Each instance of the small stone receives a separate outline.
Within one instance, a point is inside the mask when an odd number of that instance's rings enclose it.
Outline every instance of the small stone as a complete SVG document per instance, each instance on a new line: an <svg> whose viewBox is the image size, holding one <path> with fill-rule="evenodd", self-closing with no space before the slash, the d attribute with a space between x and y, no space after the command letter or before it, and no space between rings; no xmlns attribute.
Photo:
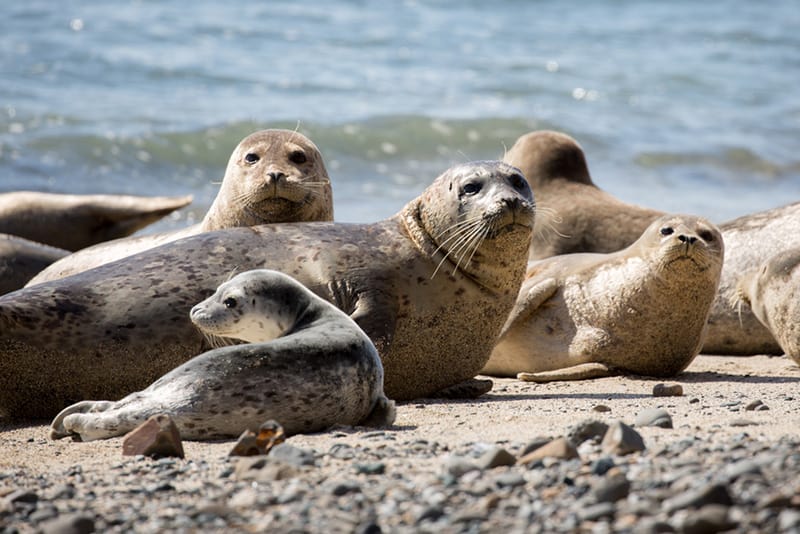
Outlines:
<svg viewBox="0 0 800 534"><path fill-rule="evenodd" d="M479 467L473 463L460 456L452 455L445 460L445 469L448 474L456 478L458 478L471 471L479 470Z"/></svg>
<svg viewBox="0 0 800 534"><path fill-rule="evenodd" d="M710 504L687 514L680 525L682 533L689 534L707 534L728 531L736 528L738 524L730 520L727 506L716 504Z"/></svg>
<svg viewBox="0 0 800 534"><path fill-rule="evenodd" d="M286 436L283 428L276 420L268 420L259 427L259 431L256 440L259 447L263 450L265 454L269 453L272 448L279 444L285 442Z"/></svg>
<svg viewBox="0 0 800 534"><path fill-rule="evenodd" d="M298 473L298 467L279 460L272 459L268 456L241 457L238 461L235 470L235 478L238 480L254 480L260 482L270 482L294 478Z"/></svg>
<svg viewBox="0 0 800 534"><path fill-rule="evenodd" d="M743 459L727 466L724 471L725 478L728 482L732 482L742 476L751 474L760 475L762 474L760 466L754 461L750 459Z"/></svg>
<svg viewBox="0 0 800 534"><path fill-rule="evenodd" d="M634 426L641 427L652 426L671 429L673 425L672 419L669 413L665 410L657 408L649 408L641 411L637 416L634 423Z"/></svg>
<svg viewBox="0 0 800 534"><path fill-rule="evenodd" d="M780 512L778 516L778 529L782 532L786 532L796 528L800 527L800 511L792 509L785 509Z"/></svg>
<svg viewBox="0 0 800 534"><path fill-rule="evenodd" d="M329 448L328 455L334 458L345 460L350 460L354 458L356 454L355 450L351 445L344 443L335 443Z"/></svg>
<svg viewBox="0 0 800 534"><path fill-rule="evenodd" d="M616 421L610 425L602 441L601 448L605 454L611 454L624 455L645 450L645 445L642 437L639 433L629 426L620 421Z"/></svg>
<svg viewBox="0 0 800 534"><path fill-rule="evenodd" d="M608 429L608 424L603 421L589 419L580 422L568 429L566 433L566 437L572 445L576 448L581 445L585 440L594 439L600 440L604 436Z"/></svg>
<svg viewBox="0 0 800 534"><path fill-rule="evenodd" d="M416 523L418 524L422 522L427 520L431 521L435 521L444 515L444 511L442 507L438 505L434 505L432 506L428 506L423 509L416 518Z"/></svg>
<svg viewBox="0 0 800 534"><path fill-rule="evenodd" d="M539 436L528 442L520 453L520 457L524 456L533 451L550 442L553 439L548 437Z"/></svg>
<svg viewBox="0 0 800 534"><path fill-rule="evenodd" d="M615 465L613 458L606 456L594 461L591 466L591 470L592 474L599 475L601 476L607 473L610 469L614 467Z"/></svg>
<svg viewBox="0 0 800 534"><path fill-rule="evenodd" d="M94 517L86 514L69 514L57 518L47 522L42 525L42 530L43 534L89 534L95 532L95 528Z"/></svg>
<svg viewBox="0 0 800 534"><path fill-rule="evenodd" d="M360 485L356 482L350 481L344 482L336 482L331 485L330 490L331 493L336 496L341 496L346 495L352 493L360 493L361 489Z"/></svg>
<svg viewBox="0 0 800 534"><path fill-rule="evenodd" d="M385 470L385 464L381 462L376 462L374 463L359 463L354 465L354 469L357 474L376 475L380 475L384 474Z"/></svg>
<svg viewBox="0 0 800 534"><path fill-rule="evenodd" d="M730 421L729 426L735 427L754 426L759 424L753 421L741 418L737 418Z"/></svg>
<svg viewBox="0 0 800 534"><path fill-rule="evenodd" d="M31 504L35 504L39 501L39 497L35 492L26 490L16 490L5 496L4 500L8 503L13 504L22 503Z"/></svg>
<svg viewBox="0 0 800 534"><path fill-rule="evenodd" d="M240 436L232 449L229 453L229 456L255 456L265 454L263 448L259 446L256 438L256 434L247 428Z"/></svg>
<svg viewBox="0 0 800 534"><path fill-rule="evenodd" d="M614 518L616 511L616 507L613 502L600 502L595 504L587 506L579 510L579 516L582 521L595 521L604 518Z"/></svg>
<svg viewBox="0 0 800 534"><path fill-rule="evenodd" d="M630 491L631 484L624 473L615 468L613 473L597 482L590 491L589 498L595 502L614 502L627 497Z"/></svg>
<svg viewBox="0 0 800 534"><path fill-rule="evenodd" d="M555 439L533 451L520 458L517 463L521 465L528 465L544 458L569 459L579 458L576 447L564 437Z"/></svg>
<svg viewBox="0 0 800 534"><path fill-rule="evenodd" d="M159 414L153 416L126 435L123 440L122 447L124 456L144 455L152 458L173 457L184 458L184 453L179 432L175 424L168 414Z"/></svg>
<svg viewBox="0 0 800 534"><path fill-rule="evenodd" d="M593 406L592 410L596 412L602 413L606 413L611 411L611 408L606 405L600 404Z"/></svg>
<svg viewBox="0 0 800 534"><path fill-rule="evenodd" d="M787 508L791 506L792 498L791 496L779 491L777 492L768 494L759 500L756 506L758 509L771 508Z"/></svg>
<svg viewBox="0 0 800 534"><path fill-rule="evenodd" d="M722 505L727 507L733 505L732 499L728 491L727 487L721 484L712 484L682 493L663 502L663 507L667 513L686 508L700 508L707 505L712 504Z"/></svg>
<svg viewBox="0 0 800 534"><path fill-rule="evenodd" d="M492 446L477 459L476 464L482 470L495 468L501 466L513 466L516 462L516 458L506 450L497 446Z"/></svg>
<svg viewBox="0 0 800 534"><path fill-rule="evenodd" d="M499 488L511 488L525 485L526 481L524 477L519 472L513 471L509 471L499 475L495 478L495 482Z"/></svg>
<svg viewBox="0 0 800 534"><path fill-rule="evenodd" d="M754 400L745 405L745 410L748 411L753 411L757 409L760 405L761 406L765 404L760 400Z"/></svg>
<svg viewBox="0 0 800 534"><path fill-rule="evenodd" d="M683 396L683 387L679 384L669 384L659 383L654 386L651 394L655 397L660 397Z"/></svg>
<svg viewBox="0 0 800 534"><path fill-rule="evenodd" d="M299 467L304 466L313 466L315 463L315 457L314 453L304 449L299 448L287 443L281 443L273 447L270 453L270 457L277 460Z"/></svg>

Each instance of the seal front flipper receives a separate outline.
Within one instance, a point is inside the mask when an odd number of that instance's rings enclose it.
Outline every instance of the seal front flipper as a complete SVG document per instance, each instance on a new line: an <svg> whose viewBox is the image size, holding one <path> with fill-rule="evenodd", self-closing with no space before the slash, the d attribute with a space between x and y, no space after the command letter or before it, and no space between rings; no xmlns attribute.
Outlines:
<svg viewBox="0 0 800 534"><path fill-rule="evenodd" d="M523 283L523 287L514 306L511 311L498 339L500 339L519 322L524 321L545 302L555 294L559 286L558 281L554 278L547 278L529 287Z"/></svg>
<svg viewBox="0 0 800 534"><path fill-rule="evenodd" d="M607 377L619 374L604 364L595 362L590 363L586 363L551 371L532 373L521 372L516 375L519 380L541 383L559 381L582 380Z"/></svg>
<svg viewBox="0 0 800 534"><path fill-rule="evenodd" d="M344 280L336 280L328 283L328 289L331 294L333 302L338 308L348 314L367 335L373 343L380 354L384 355L386 350L391 344L396 325L397 303L395 298L390 294L378 288L358 291L351 282Z"/></svg>

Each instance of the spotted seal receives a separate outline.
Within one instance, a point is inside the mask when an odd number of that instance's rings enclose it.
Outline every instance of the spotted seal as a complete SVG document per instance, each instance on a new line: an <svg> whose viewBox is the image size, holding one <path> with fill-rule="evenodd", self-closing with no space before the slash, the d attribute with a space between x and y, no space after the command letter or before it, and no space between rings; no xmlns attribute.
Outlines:
<svg viewBox="0 0 800 534"><path fill-rule="evenodd" d="M267 419L278 420L288 434L321 431L335 424L386 426L394 422L395 406L383 393L383 369L376 349L367 336L348 316L285 274L268 270L255 270L242 273L221 285L213 295L193 308L190 314L192 322L206 334L238 339L248 343L218 348L197 356L160 378L145 390L131 394L117 402L101 401L83 401L67 408L57 415L51 426L52 439L76 435L84 441L124 435L155 414L168 413L175 422L182 437L188 439L214 439L239 436L246 428L255 431Z"/></svg>
<svg viewBox="0 0 800 534"><path fill-rule="evenodd" d="M36 242L71 251L82 249L95 244L127 236L191 202L192 196L170 197L155 197L124 195L79 195L24 191L16 191L0 194L0 233L14 235Z"/></svg>
<svg viewBox="0 0 800 534"><path fill-rule="evenodd" d="M684 369L699 352L706 320L719 283L724 247L719 229L706 220L695 216L667 215L655 220L632 245L618 252L607 254L585 253L559 256L531 263L517 302L483 373L538 381L561 380L606 376L617 371L656 376L672 376Z"/></svg>
<svg viewBox="0 0 800 534"><path fill-rule="evenodd" d="M740 278L747 273L758 268L765 260L779 251L800 247L800 202L787 205L740 217L720 225L726 245L726 254L718 294L712 306L707 336L702 351L709 354L751 355L758 354L781 354L783 350L770 331L758 319L746 302L733 306L737 299Z"/></svg>
<svg viewBox="0 0 800 534"><path fill-rule="evenodd" d="M737 285L737 298L735 304L745 303L758 320L763 324L778 343L783 352L800 365L800 300L797 295L800 288L800 247L795 247L778 253L769 258L759 267L742 275Z"/></svg>
<svg viewBox="0 0 800 534"><path fill-rule="evenodd" d="M530 259L540 259L562 254L582 252L610 253L625 248L638 239L642 233L662 212L623 202L595 185L590 175L583 150L574 138L559 132L543 130L530 132L520 137L503 157L504 161L522 170L536 196L537 214L530 252Z"/></svg>
<svg viewBox="0 0 800 534"><path fill-rule="evenodd" d="M333 220L333 203L330 181L319 149L305 136L295 131L270 129L256 132L244 138L237 146L230 157L220 189L214 201L201 222L188 228L152 235L140 236L101 244L79 252L55 263L33 279L29 285L64 277L169 242L198 233L233 227L273 223Z"/></svg>
<svg viewBox="0 0 800 534"><path fill-rule="evenodd" d="M69 251L34 242L20 237L6 234L0 234L0 294L11 292L20 288L40 271L55 261L68 255Z"/></svg>
<svg viewBox="0 0 800 534"><path fill-rule="evenodd" d="M463 163L447 170L396 215L373 224L301 223L234 228L199 234L67 278L30 287L0 298L0 410L10 418L51 417L65 406L82 399L113 399L143 388L168 371L203 351L203 338L188 320L189 308L212 293L231 273L264 267L287 273L352 317L376 345L384 365L386 395L399 401L426 396L473 377L485 364L519 290L524 274L534 215L532 192L519 170L498 161Z"/></svg>

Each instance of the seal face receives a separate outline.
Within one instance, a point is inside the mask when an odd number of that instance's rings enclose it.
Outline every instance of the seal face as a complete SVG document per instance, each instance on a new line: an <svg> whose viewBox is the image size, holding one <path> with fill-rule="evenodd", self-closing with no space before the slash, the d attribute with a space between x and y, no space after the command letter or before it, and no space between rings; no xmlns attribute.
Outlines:
<svg viewBox="0 0 800 534"><path fill-rule="evenodd" d="M81 251L57 262L34 278L29 285L65 277L190 235L227 228L271 223L329 221L333 220L333 202L330 182L320 151L308 138L297 132L285 130L262 130L245 137L234 150L229 160L220 190L202 222L188 228L158 234L134 237L101 244Z"/></svg>
<svg viewBox="0 0 800 534"><path fill-rule="evenodd" d="M145 390L131 394L117 402L101 401L84 401L64 409L52 423L51 437L55 439L72 435L86 441L125 434L157 413L170 413L183 437L190 439L210 439L239 436L246 428L255 431L267 419L277 419L289 434L318 431L336 424L356 425L365 421L383 426L394 422L395 406L383 393L383 371L378 353L369 339L349 317L311 292L292 278L276 271L255 270L242 273L220 286L216 293L190 310L192 321L202 330L238 338L249 343L215 349L195 357L159 379Z"/></svg>
<svg viewBox="0 0 800 534"><path fill-rule="evenodd" d="M642 233L662 212L623 202L597 187L591 178L583 150L574 138L562 133L544 130L531 132L520 137L502 159L521 170L533 189L537 200L537 215L530 251L530 260L540 259L562 254L584 252L609 253L625 248L638 239Z"/></svg>
<svg viewBox="0 0 800 534"><path fill-rule="evenodd" d="M704 219L692 216L668 215L655 220L633 245L616 253L563 255L531 263L516 304L483 372L491 375L508 376L558 370L566 371L553 374L559 379L569 379L572 367L584 364L602 364L606 372L617 371L657 376L671 376L683 370L698 353L710 306L715 296L723 260L723 242L719 229Z"/></svg>
<svg viewBox="0 0 800 534"><path fill-rule="evenodd" d="M793 248L777 254L766 260L759 268L746 273L741 277L737 286L739 301L747 304L754 315L769 331L777 341L785 354L800 365L800 303L797 292L800 287L800 248Z"/></svg>
<svg viewBox="0 0 800 534"><path fill-rule="evenodd" d="M174 197L155 197L120 195L76 195L23 191L0 194L0 233L15 235L33 241L70 251L78 250L102 242L127 236L191 202L192 196Z"/></svg>
<svg viewBox="0 0 800 534"><path fill-rule="evenodd" d="M389 219L372 224L300 223L226 229L193 236L57 281L26 288L0 300L0 410L13 417L52 416L65 405L86 398L114 398L146 387L150 382L204 350L204 339L188 319L190 307L209 296L234 271L267 268L285 272L352 317L375 344L384 365L386 395L394 399L409 399L429 395L473 377L484 366L522 283L534 214L531 190L517 168L494 161L459 165L444 172L422 194ZM81 373L62 373L63 368L81 369Z"/></svg>
<svg viewBox="0 0 800 534"><path fill-rule="evenodd" d="M720 225L726 245L727 250L717 297L713 303L709 320L708 333L702 349L703 353L748 355L757 354L781 354L783 350L772 334L758 319L745 301L736 306L740 278L747 273L756 269L767 259L779 251L800 247L800 202L744 216Z"/></svg>

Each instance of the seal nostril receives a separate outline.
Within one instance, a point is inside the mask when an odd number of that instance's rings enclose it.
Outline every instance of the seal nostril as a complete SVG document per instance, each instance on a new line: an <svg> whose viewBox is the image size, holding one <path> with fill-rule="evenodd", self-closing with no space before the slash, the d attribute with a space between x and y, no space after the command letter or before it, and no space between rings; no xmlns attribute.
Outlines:
<svg viewBox="0 0 800 534"><path fill-rule="evenodd" d="M684 235L679 235L678 238L678 240L685 243L687 241L687 237Z"/></svg>
<svg viewBox="0 0 800 534"><path fill-rule="evenodd" d="M268 172L267 175L271 180L277 181L285 178L285 174L281 172Z"/></svg>

